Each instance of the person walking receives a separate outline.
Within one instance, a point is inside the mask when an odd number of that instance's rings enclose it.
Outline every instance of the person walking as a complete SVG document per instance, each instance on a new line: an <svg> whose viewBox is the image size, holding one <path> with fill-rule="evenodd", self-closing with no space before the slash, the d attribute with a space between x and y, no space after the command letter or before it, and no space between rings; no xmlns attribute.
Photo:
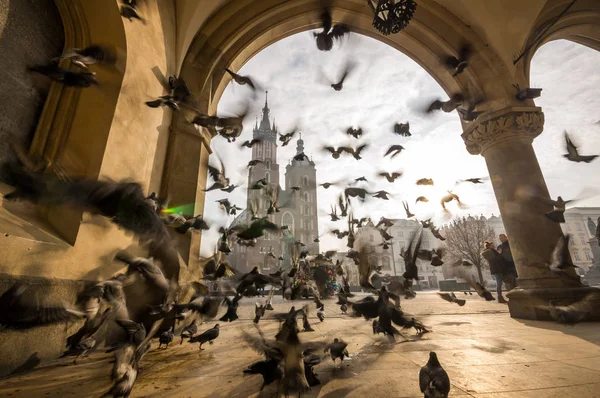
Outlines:
<svg viewBox="0 0 600 398"><path fill-rule="evenodd" d="M490 267L490 271L496 282L496 289L499 303L508 303L508 301L503 297L502 292L502 286L506 267L504 259L501 254L496 251L492 242L486 241L484 243L484 249L481 254L487 261Z"/></svg>
<svg viewBox="0 0 600 398"><path fill-rule="evenodd" d="M507 285L507 289L510 290L517 285L516 279L518 276L516 268L507 236L504 234L500 234L499 237L501 244L497 246L497 251L501 254L505 261L506 268L506 272L505 279Z"/></svg>

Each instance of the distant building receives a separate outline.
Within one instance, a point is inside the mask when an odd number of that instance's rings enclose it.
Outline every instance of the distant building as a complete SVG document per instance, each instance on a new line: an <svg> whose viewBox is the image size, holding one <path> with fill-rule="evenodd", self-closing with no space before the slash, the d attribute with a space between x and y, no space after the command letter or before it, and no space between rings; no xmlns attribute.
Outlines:
<svg viewBox="0 0 600 398"><path fill-rule="evenodd" d="M264 178L272 188L280 188L278 204L281 212L268 215L270 221L280 226L287 226L289 232L288 236L282 239L281 235L267 232L262 238L258 239L254 247L248 247L234 243L228 261L240 271L249 270L256 266L262 271L271 271L281 266L291 266L292 247L296 240L306 244L302 249L314 254L319 253L319 243L313 241L318 235L318 222L316 172L315 163L311 160L290 160L286 166L285 177L285 190L280 187L280 168L277 157L278 137L277 126L269 120L270 111L266 98L260 123L253 128L253 139L263 140L252 147L252 160L262 161L249 169L248 176L247 203L246 209L235 218L229 227L251 222L250 203L254 200L258 205L258 217L265 216L270 204L266 189L250 189L256 181ZM304 142L301 138L296 141L297 154L304 152ZM271 252L277 257L284 256L283 262L268 256ZM300 191L292 190L291 187L299 187Z"/></svg>
<svg viewBox="0 0 600 398"><path fill-rule="evenodd" d="M594 264L594 260L599 263L600 259L595 259L594 253L600 253L597 240L594 238L596 225L595 222L600 216L600 207L574 207L566 210L564 215L566 223L561 224L562 231L571 235L569 246L570 253L574 264L579 268L578 272L585 273ZM486 219L489 226L495 231L496 239L496 245L499 244L497 236L502 233L506 234L501 217L492 216Z"/></svg>
<svg viewBox="0 0 600 398"><path fill-rule="evenodd" d="M404 261L400 254L409 244L411 238L415 232L421 225L418 221L402 219L392 219L393 225L387 229L387 233L392 236L388 249L384 249L383 243L384 241L380 232L372 221L367 222L367 224L357 230L356 234L355 247L359 247L363 244L369 245L372 251L369 257L369 261L376 265L381 266L383 274L389 274L393 276L400 276L405 272ZM443 278L441 267L432 267L428 261L417 259L417 265L419 272L419 283L422 288L438 288L438 281ZM430 249L439 247L441 242L435 238L429 229L423 229L421 249Z"/></svg>

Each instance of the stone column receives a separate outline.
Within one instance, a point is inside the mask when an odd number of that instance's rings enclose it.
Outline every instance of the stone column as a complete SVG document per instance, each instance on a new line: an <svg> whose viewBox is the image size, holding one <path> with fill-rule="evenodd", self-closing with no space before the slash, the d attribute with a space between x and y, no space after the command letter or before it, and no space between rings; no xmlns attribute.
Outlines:
<svg viewBox="0 0 600 398"><path fill-rule="evenodd" d="M161 188L161 196L170 198L169 208L180 207L188 217L202 214L204 206L208 159L210 152L210 132L203 130L199 131L180 114L176 113L173 120L168 145L167 155ZM185 235L171 234L178 244L178 251L190 269L194 269L198 263L201 238L201 232L193 232Z"/></svg>
<svg viewBox="0 0 600 398"><path fill-rule="evenodd" d="M544 115L539 107L509 107L480 117L466 128L462 136L470 153L484 156L503 221L509 240L519 276L519 286L507 294L510 300L509 309L512 317L531 319L550 319L548 311L542 308L550 304L566 305L578 300L590 291L582 286L574 271L571 278L560 278L549 270L547 265L551 260L552 252L562 233L560 225L547 219L544 214L553 208L540 199L549 199L549 194L532 145L533 139L543 131Z"/></svg>

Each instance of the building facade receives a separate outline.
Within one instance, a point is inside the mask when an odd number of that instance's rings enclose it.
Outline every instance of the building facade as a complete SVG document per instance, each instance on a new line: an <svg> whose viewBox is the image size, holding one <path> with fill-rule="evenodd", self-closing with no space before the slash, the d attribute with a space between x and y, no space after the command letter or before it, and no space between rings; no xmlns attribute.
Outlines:
<svg viewBox="0 0 600 398"><path fill-rule="evenodd" d="M404 261L400 254L409 246L412 235L422 226L418 221L402 219L392 219L393 225L387 229L387 233L393 237L388 246L383 246L384 241L381 234L372 221L368 221L363 227L357 229L356 236L355 247L366 245L370 247L371 252L369 256L371 262L381 267L382 273L394 276L403 274L405 270ZM441 268L437 268L430 265L428 261L417 259L417 265L419 272L419 283L422 288L438 288L438 281L443 278ZM432 249L440 246L440 242L433 235L429 229L423 229L421 249Z"/></svg>
<svg viewBox="0 0 600 398"><path fill-rule="evenodd" d="M600 207L574 207L566 210L564 214L566 222L560 225L564 233L572 235L569 244L569 250L574 264L578 267L577 271L581 274L585 274L594 263L600 261L597 257L599 252L598 243L594 236L595 234L596 222L600 216ZM496 237L500 234L506 234L504 226L502 222L502 218L493 215L486 219L487 224L494 230L496 238L496 245L500 243Z"/></svg>
<svg viewBox="0 0 600 398"><path fill-rule="evenodd" d="M290 266L294 243L300 241L306 246L300 248L315 254L319 252L319 242L313 242L318 235L317 190L315 162L307 159L301 161L293 159L288 162L285 171L285 190L280 187L280 166L278 162L277 151L278 134L276 125L270 121L270 110L267 97L260 122L253 127L253 138L262 140L252 147L252 159L261 161L249 169L247 189L247 208L235 218L230 226L250 223L252 215L248 209L257 204L257 217L268 216L269 220L279 226L287 226L287 232L280 234L266 231L264 236L257 240L255 246L249 247L236 243L232 244L232 251L227 258L230 264L240 271L247 271L256 266L261 270L268 273L281 266ZM271 197L271 192L279 190L278 201L279 212L267 215ZM300 136L296 143L296 154L304 153L304 142ZM264 178L267 182L267 186L261 189L253 189L253 184ZM278 260L281 255L285 260ZM267 255L271 252L275 257Z"/></svg>

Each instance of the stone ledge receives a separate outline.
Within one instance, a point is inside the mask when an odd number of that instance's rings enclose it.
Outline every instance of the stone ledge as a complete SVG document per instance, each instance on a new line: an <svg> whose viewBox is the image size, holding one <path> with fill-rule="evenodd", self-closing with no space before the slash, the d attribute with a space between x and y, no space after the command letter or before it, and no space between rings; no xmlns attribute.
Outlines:
<svg viewBox="0 0 600 398"><path fill-rule="evenodd" d="M549 310L542 308L545 306L550 306L551 303L560 306L564 306L572 304L582 299L588 294L594 292L600 293L600 289L586 286L581 287L567 288L546 288L528 289L516 288L505 295L509 298L509 311L512 318L548 321L554 321L550 314ZM595 312L586 321L600 321L600 306L595 306Z"/></svg>

